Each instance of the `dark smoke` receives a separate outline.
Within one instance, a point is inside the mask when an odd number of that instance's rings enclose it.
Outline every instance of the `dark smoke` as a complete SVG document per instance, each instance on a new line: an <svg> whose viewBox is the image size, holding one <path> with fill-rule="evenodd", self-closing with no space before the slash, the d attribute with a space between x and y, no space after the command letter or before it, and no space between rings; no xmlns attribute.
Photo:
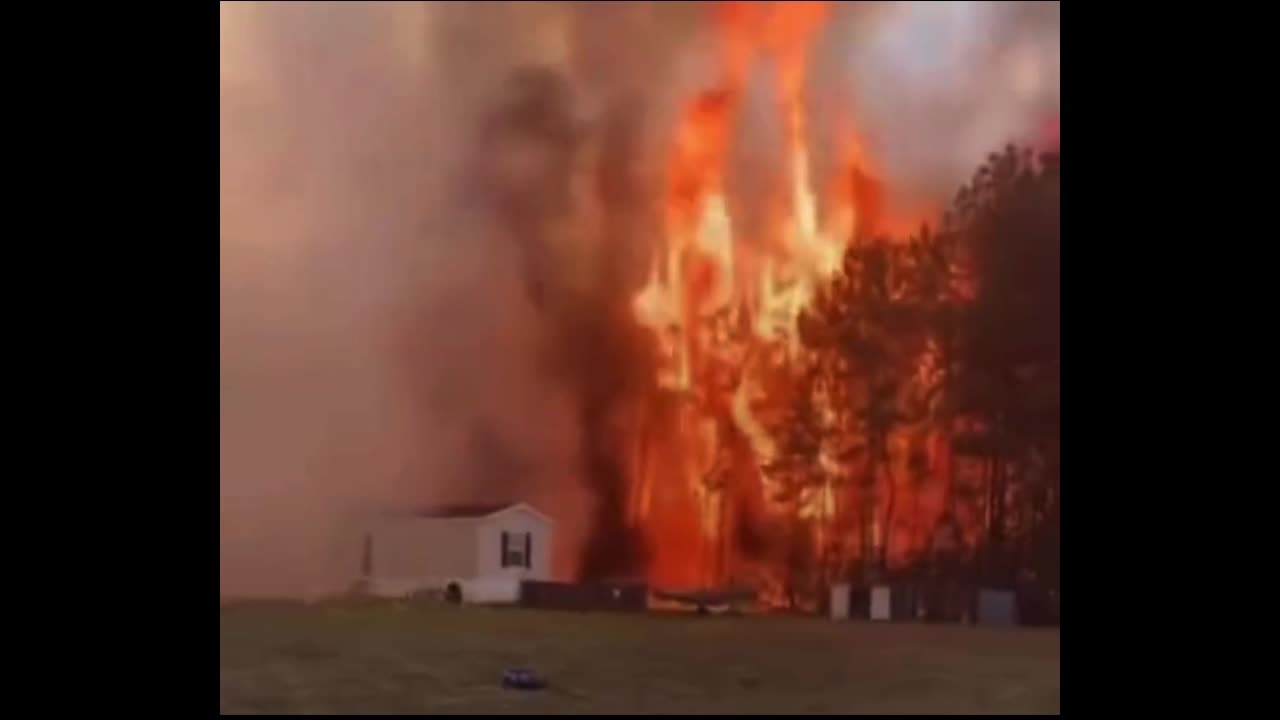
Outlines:
<svg viewBox="0 0 1280 720"><path fill-rule="evenodd" d="M638 283L634 230L638 187L628 171L634 167L637 132L632 105L606 106L588 128L577 118L571 84L565 75L549 68L522 68L511 74L508 97L484 123L480 139L482 184L503 220L514 251L523 258L525 292L547 322L550 335L543 358L549 377L573 389L581 431L583 479L596 505L579 572L585 577L636 573L642 569L643 554L634 533L624 525L625 477L612 418L632 389L649 377L645 348L629 317L629 300ZM557 250L566 240L564 235L591 225L575 215L575 190L584 190L599 200L597 252L591 254L576 285L561 269L565 259ZM588 181L586 188L575 188L575 182Z"/></svg>

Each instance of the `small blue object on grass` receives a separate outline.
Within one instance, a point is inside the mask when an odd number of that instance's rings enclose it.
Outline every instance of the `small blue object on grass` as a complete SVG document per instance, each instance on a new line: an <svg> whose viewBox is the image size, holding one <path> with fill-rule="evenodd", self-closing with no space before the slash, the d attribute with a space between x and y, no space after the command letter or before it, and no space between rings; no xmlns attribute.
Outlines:
<svg viewBox="0 0 1280 720"><path fill-rule="evenodd" d="M1016 599L1014 592L980 589L978 596L978 622L982 625L1009 627L1018 625Z"/></svg>
<svg viewBox="0 0 1280 720"><path fill-rule="evenodd" d="M523 669L509 669L504 672L503 677L503 687L508 689L529 690L539 690L546 687L546 683L531 670Z"/></svg>

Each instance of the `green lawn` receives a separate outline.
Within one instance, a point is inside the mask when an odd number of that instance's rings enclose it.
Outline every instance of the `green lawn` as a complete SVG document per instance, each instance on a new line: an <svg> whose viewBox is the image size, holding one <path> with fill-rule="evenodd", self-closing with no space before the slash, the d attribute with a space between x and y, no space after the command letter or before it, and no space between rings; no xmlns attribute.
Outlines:
<svg viewBox="0 0 1280 720"><path fill-rule="evenodd" d="M401 607L386 605L307 607L284 604L228 607L221 610L220 703L223 713L1054 713L1060 712L1060 638L1057 630L997 629L901 624L834 623L817 618L590 614L493 608ZM504 668L530 666L550 681L552 687L540 692L507 691L499 686Z"/></svg>

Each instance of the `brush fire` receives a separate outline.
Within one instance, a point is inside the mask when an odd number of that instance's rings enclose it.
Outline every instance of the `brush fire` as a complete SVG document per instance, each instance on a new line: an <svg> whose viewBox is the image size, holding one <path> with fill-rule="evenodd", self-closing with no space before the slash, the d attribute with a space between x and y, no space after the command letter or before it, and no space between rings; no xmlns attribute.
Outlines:
<svg viewBox="0 0 1280 720"><path fill-rule="evenodd" d="M823 2L722 2L693 5L711 31L713 72L679 99L669 120L642 156L622 140L638 122L622 102L594 146L573 117L573 84L552 69L520 73L516 100L488 126L486 153L505 142L524 151L502 153L495 175L510 234L524 253L528 292L554 328L553 351L574 394L585 448L581 471L596 507L575 574L586 581L637 578L685 597L693 589L751 587L765 607L813 607L832 583L943 571L973 581L1014 576L1042 560L1056 515L1056 324L1056 225L1049 242L1038 242L1046 224L1014 232L1037 237L1039 255L996 238L1025 217L1055 208L1056 162L1013 147L991 156L950 205L920 200L919 187L899 187L876 154L895 145L863 133L854 101L812 82L814 48L840 6ZM1037 283L1018 318L996 317L1025 281ZM743 168L743 149L782 157ZM1025 123L1037 140L1055 114ZM742 146L769 135L768 150ZM1005 270L1026 260L1036 268L1030 272ZM658 166L647 175L629 171L644 163Z"/></svg>
<svg viewBox="0 0 1280 720"><path fill-rule="evenodd" d="M718 3L713 12L722 50L719 81L685 100L665 151L661 194L661 237L650 243L645 282L630 296L627 322L640 327L649 376L614 401L623 420L613 431L616 495L611 522L624 524L630 552L599 570L640 574L658 588L754 587L765 606L812 606L828 584L916 565L943 552L948 531L972 545L988 530L992 501L966 507L957 497L992 480L989 456L955 458L954 441L966 421L981 435L982 414L948 416L947 382L956 343L943 320L975 301L979 286L955 235L929 231L943 219L932 207L895 215L895 189L885 184L857 129L848 122L829 145L840 154L830 178L814 177L807 103L807 50L832 9L828 3ZM734 213L744 207L726 181L736 124L744 111L743 80L754 71L771 77L786 156L762 222L748 228Z"/></svg>
<svg viewBox="0 0 1280 720"><path fill-rule="evenodd" d="M743 3L722 6L718 17L727 41L723 84L689 100L670 147L664 201L665 233L654 254L647 283L634 297L634 320L649 332L658 360L651 388L635 399L627 450L627 522L641 530L647 550L646 577L662 586L716 586L745 580L760 588L764 602L780 604L801 590L787 575L808 564L831 578L873 547L887 547L902 518L888 517L860 533L841 510L874 502L894 492L892 472L859 487L852 482L857 473L839 447L840 429L848 424L837 403L826 358L801 337L801 316L838 271L850 242L876 237L881 189L854 133L843 139L851 152L830 193L820 202L811 177L805 103L805 46L829 9L824 4L799 2L760 6ZM739 104L741 78L753 62L772 59L786 135L787 167L776 202L783 211L758 244L748 245L736 232L723 175ZM787 414L799 404L808 406L820 435L800 458L786 445ZM928 523L920 499L906 525ZM920 355L920 376L929 381L928 354ZM898 557L914 549L900 543Z"/></svg>

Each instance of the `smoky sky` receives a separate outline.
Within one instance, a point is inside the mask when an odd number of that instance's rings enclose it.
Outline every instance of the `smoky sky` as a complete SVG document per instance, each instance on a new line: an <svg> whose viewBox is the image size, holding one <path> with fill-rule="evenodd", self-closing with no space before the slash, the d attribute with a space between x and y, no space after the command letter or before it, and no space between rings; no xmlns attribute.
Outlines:
<svg viewBox="0 0 1280 720"><path fill-rule="evenodd" d="M613 422L610 402L634 376L629 337L618 314L659 235L658 211L666 144L682 103L718 78L715 36L705 3L334 2L246 3L220 5L220 270L221 581L224 594L296 594L330 589L344 578L350 532L369 512L431 502L521 499L537 504L557 518L557 571L572 573L578 548L600 529L601 490L585 476L606 471L590 424ZM988 151L1025 136L1058 111L1059 3L841 3L814 44L809 77L816 173L821 173L838 107L849 107L893 186L917 195L947 197ZM763 192L781 147L767 78L755 77L741 120L736 168L744 193ZM546 77L556 99L542 113L517 110L518 77ZM608 360L617 372L591 371Z"/></svg>

